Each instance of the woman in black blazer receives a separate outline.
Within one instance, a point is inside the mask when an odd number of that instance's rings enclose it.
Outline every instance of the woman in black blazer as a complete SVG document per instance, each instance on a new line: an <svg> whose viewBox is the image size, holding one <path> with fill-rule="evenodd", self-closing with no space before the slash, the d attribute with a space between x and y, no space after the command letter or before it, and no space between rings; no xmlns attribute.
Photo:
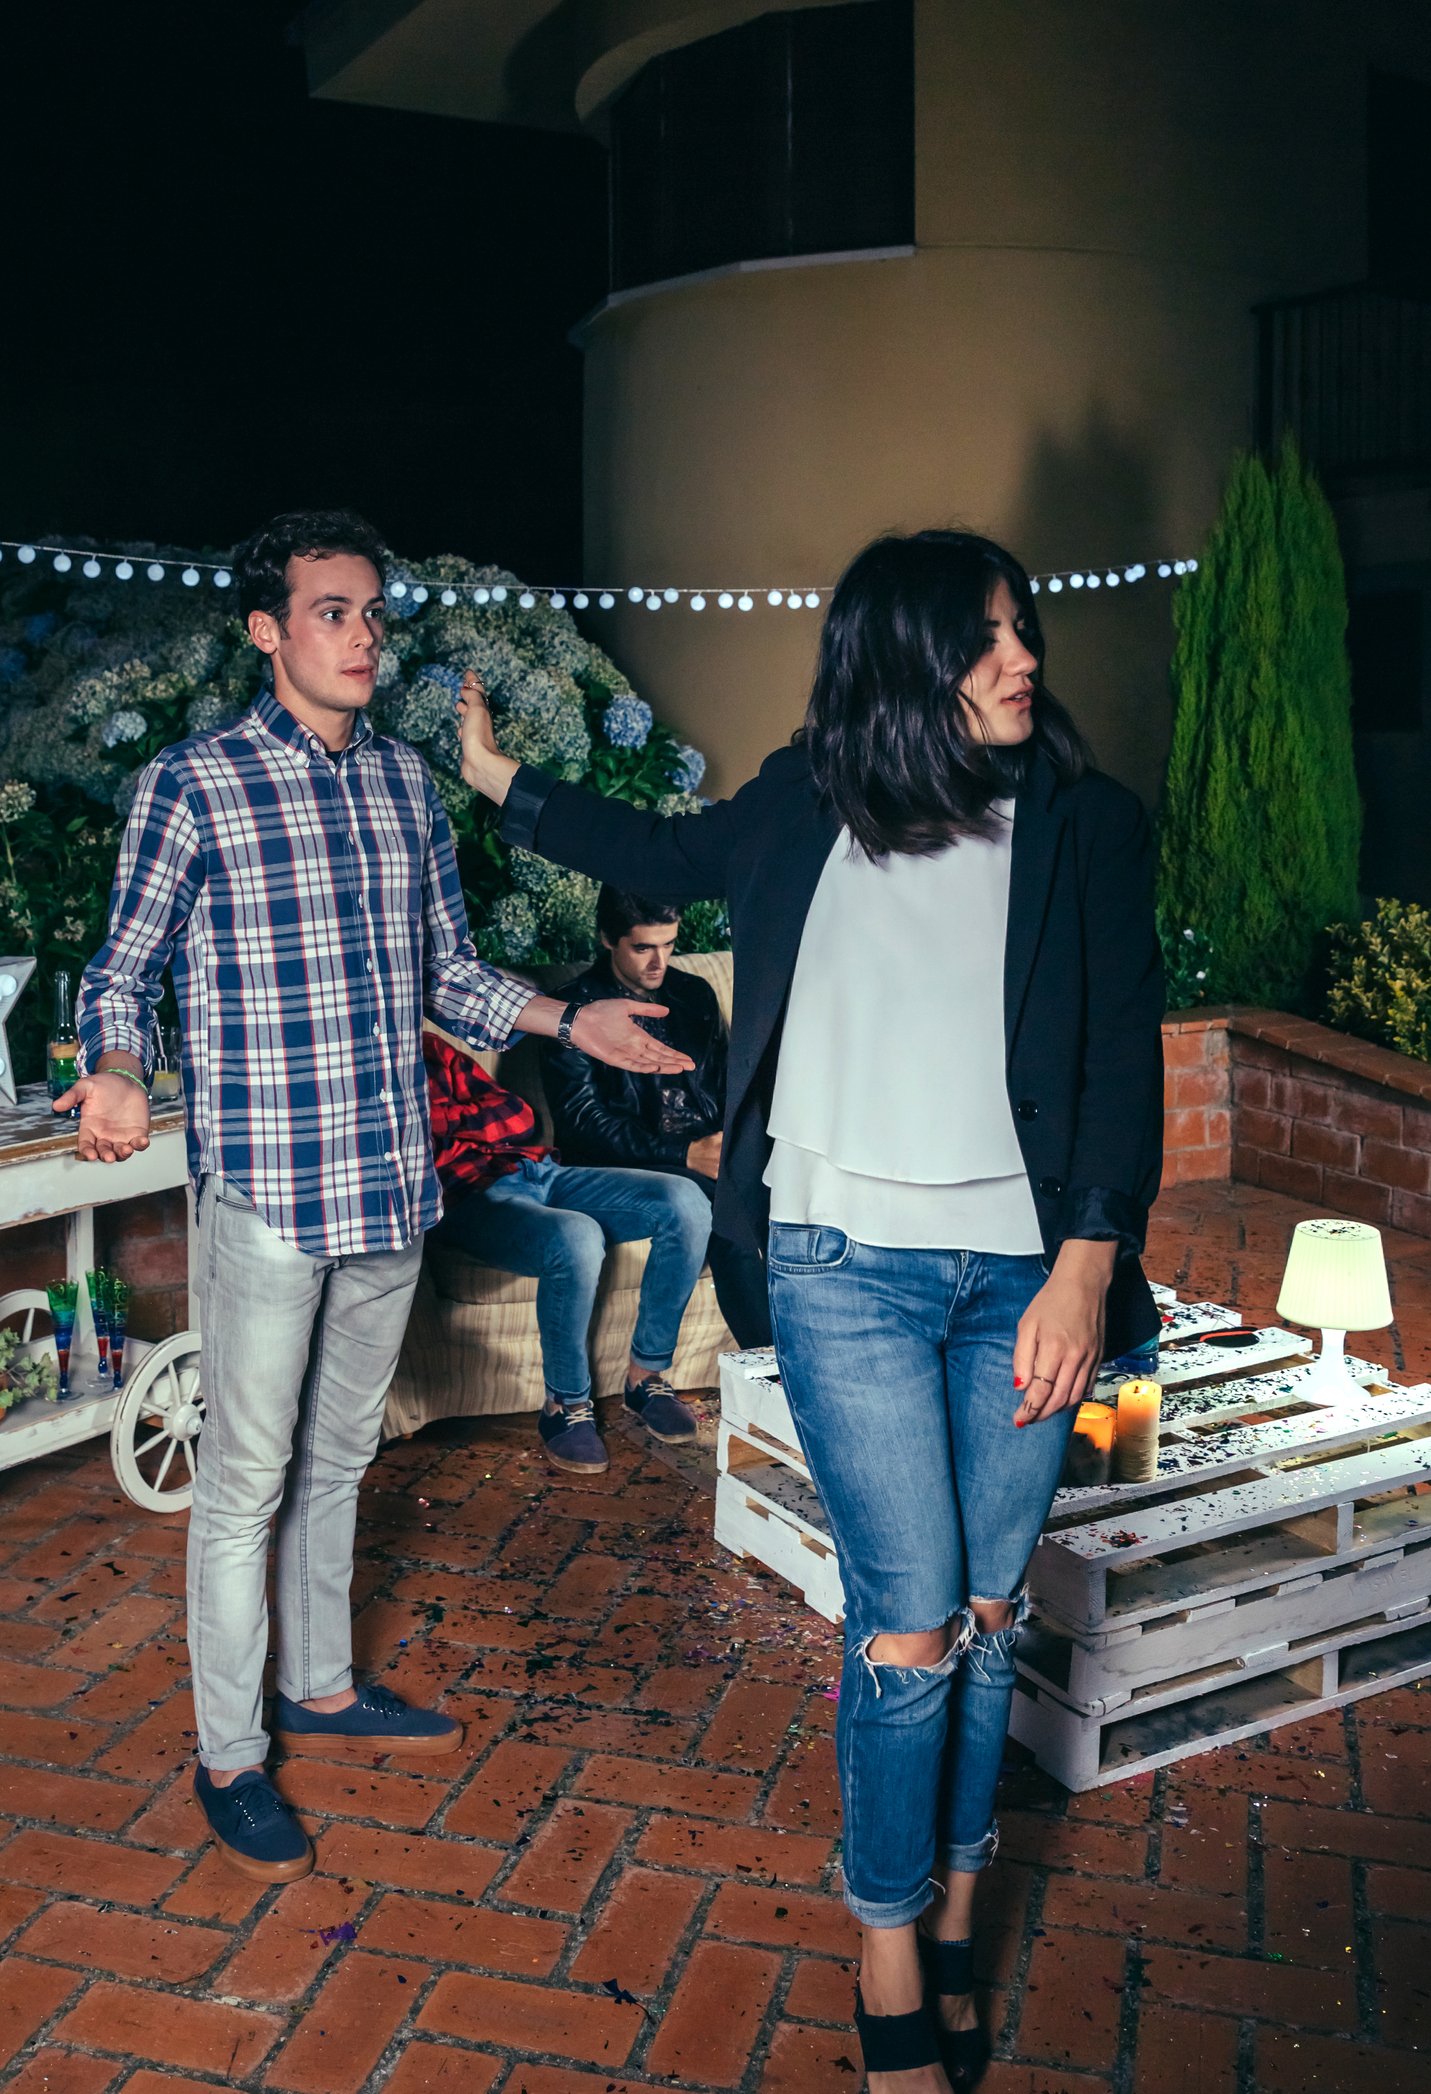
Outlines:
<svg viewBox="0 0 1431 2094"><path fill-rule="evenodd" d="M736 966L717 1229L766 1252L781 1376L838 1550L848 1609L839 1726L846 1897L865 1929L857 2016L875 2094L918 2094L974 2084L988 2058L972 2005L969 1944L974 1884L997 1845L992 1801L1009 1709L1023 1570L1047 1513L1075 1408L1103 1360L1153 1339L1160 1323L1138 1259L1162 1161L1161 972L1153 921L1150 825L1136 796L1091 768L1077 730L1043 685L1043 647L1029 578L1008 552L968 533L930 532L878 541L855 560L833 595L805 729L732 798L695 815L664 819L551 779L500 756L477 678L464 679L463 777L503 807L503 837L597 878L676 902L726 897Z"/></svg>

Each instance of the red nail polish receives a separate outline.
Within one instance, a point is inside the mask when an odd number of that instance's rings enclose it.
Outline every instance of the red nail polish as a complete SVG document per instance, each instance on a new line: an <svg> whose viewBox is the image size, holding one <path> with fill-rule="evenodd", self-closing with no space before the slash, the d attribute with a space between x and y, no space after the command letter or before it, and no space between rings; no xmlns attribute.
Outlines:
<svg viewBox="0 0 1431 2094"><path fill-rule="evenodd" d="M1015 1422L1016 1429L1022 1429L1028 1421L1017 1417L1014 1422Z"/></svg>
<svg viewBox="0 0 1431 2094"><path fill-rule="evenodd" d="M1025 1378L1014 1375L1013 1382L1013 1386L1017 1389L1022 1389L1025 1385Z"/></svg>

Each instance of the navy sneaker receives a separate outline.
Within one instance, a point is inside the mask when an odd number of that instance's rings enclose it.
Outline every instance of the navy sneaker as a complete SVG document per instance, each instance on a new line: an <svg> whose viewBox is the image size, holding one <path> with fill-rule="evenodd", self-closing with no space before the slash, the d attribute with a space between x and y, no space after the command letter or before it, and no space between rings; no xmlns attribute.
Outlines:
<svg viewBox="0 0 1431 2094"><path fill-rule="evenodd" d="M271 1716L274 1734L286 1750L356 1745L360 1749L419 1754L439 1754L454 1750L462 1743L464 1732L462 1724L437 1711L413 1707L385 1687L360 1684L355 1702L337 1712L318 1712L276 1692Z"/></svg>
<svg viewBox="0 0 1431 2094"><path fill-rule="evenodd" d="M558 1468L574 1473L601 1474L609 1469L609 1458L596 1426L594 1404L588 1399L564 1404L555 1412L543 1408L538 1417L539 1434L548 1457Z"/></svg>
<svg viewBox="0 0 1431 2094"><path fill-rule="evenodd" d="M194 1779L195 1794L219 1848L229 1863L246 1876L266 1883L287 1883L307 1875L314 1867L314 1849L292 1809L278 1793L266 1773L256 1769L243 1771L227 1787L214 1784L206 1767L197 1766Z"/></svg>
<svg viewBox="0 0 1431 2094"><path fill-rule="evenodd" d="M625 1407L641 1421L658 1441L673 1445L689 1443L696 1438L697 1422L693 1413L680 1399L662 1375L655 1374L636 1384L626 1384Z"/></svg>

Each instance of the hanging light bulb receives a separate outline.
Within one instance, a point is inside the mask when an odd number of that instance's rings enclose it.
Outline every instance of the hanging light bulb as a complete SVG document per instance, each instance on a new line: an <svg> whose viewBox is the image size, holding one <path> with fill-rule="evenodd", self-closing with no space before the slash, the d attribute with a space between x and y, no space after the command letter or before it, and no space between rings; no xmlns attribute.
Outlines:
<svg viewBox="0 0 1431 2094"><path fill-rule="evenodd" d="M1085 579L1085 586L1091 590L1097 590L1101 585L1101 578L1096 574L1090 573Z"/></svg>
<svg viewBox="0 0 1431 2094"><path fill-rule="evenodd" d="M662 607L662 597L653 591L645 599L645 607L650 611L659 611Z"/></svg>
<svg viewBox="0 0 1431 2094"><path fill-rule="evenodd" d="M118 579L126 581L133 577L134 571L132 563L126 559L119 561L115 569L115 574Z"/></svg>
<svg viewBox="0 0 1431 2094"><path fill-rule="evenodd" d="M1187 570L1187 563L1182 560L1178 560L1173 563L1173 571L1175 575L1183 575Z"/></svg>
<svg viewBox="0 0 1431 2094"><path fill-rule="evenodd" d="M1041 586L1039 580L1035 577L1030 577L1030 586L1032 594L1039 594Z"/></svg>
<svg viewBox="0 0 1431 2094"><path fill-rule="evenodd" d="M551 594L549 601L551 608L558 610L565 608L567 598L560 590Z"/></svg>
<svg viewBox="0 0 1431 2094"><path fill-rule="evenodd" d="M1157 573L1159 577L1165 579L1169 577L1172 571L1170 564L1166 562L1160 562L1157 567Z"/></svg>
<svg viewBox="0 0 1431 2094"><path fill-rule="evenodd" d="M1125 569L1123 579L1128 583L1134 583L1140 578L1142 571L1138 566L1134 565Z"/></svg>
<svg viewBox="0 0 1431 2094"><path fill-rule="evenodd" d="M790 592L785 600L788 607L792 610L799 610L803 608L803 600L799 592Z"/></svg>
<svg viewBox="0 0 1431 2094"><path fill-rule="evenodd" d="M69 571L72 565L71 559L68 553L61 551L55 555L53 565L56 571L61 573Z"/></svg>
<svg viewBox="0 0 1431 2094"><path fill-rule="evenodd" d="M680 591L673 587L669 587L663 591L664 601L669 604L675 604L679 601Z"/></svg>
<svg viewBox="0 0 1431 2094"><path fill-rule="evenodd" d="M809 591L805 597L805 606L810 609L819 609L821 600L819 593L815 591Z"/></svg>
<svg viewBox="0 0 1431 2094"><path fill-rule="evenodd" d="M1115 588L1120 585L1121 577L1115 570L1110 569L1104 577L1105 585L1110 588Z"/></svg>
<svg viewBox="0 0 1431 2094"><path fill-rule="evenodd" d="M519 606L525 610L530 610L534 608L536 603L536 598L533 592L529 590L524 590L518 599Z"/></svg>
<svg viewBox="0 0 1431 2094"><path fill-rule="evenodd" d="M200 574L196 568L191 565L183 570L181 579L186 586L192 587L197 585L200 580Z"/></svg>
<svg viewBox="0 0 1431 2094"><path fill-rule="evenodd" d="M163 564L156 561L150 563L146 569L147 578L156 583L163 581L165 570Z"/></svg>
<svg viewBox="0 0 1431 2094"><path fill-rule="evenodd" d="M400 580L390 583L388 592L394 599L403 599L407 594L407 584Z"/></svg>
<svg viewBox="0 0 1431 2094"><path fill-rule="evenodd" d="M457 599L455 590L448 588L441 593L440 601L444 606L449 607L455 606Z"/></svg>
<svg viewBox="0 0 1431 2094"><path fill-rule="evenodd" d="M771 590L767 596L767 602L773 608L781 607L783 603L783 592L776 590Z"/></svg>
<svg viewBox="0 0 1431 2094"><path fill-rule="evenodd" d="M642 602L646 593L642 587L634 585L626 591L628 600L633 604Z"/></svg>
<svg viewBox="0 0 1431 2094"><path fill-rule="evenodd" d="M491 592L486 586L479 586L473 590L474 602L480 606L489 603Z"/></svg>
<svg viewBox="0 0 1431 2094"><path fill-rule="evenodd" d="M98 560L91 556L84 564L82 572L85 577L91 579L97 578L101 572L101 567Z"/></svg>
<svg viewBox="0 0 1431 2094"><path fill-rule="evenodd" d="M1060 593L1064 585L1062 580L1059 576L1054 576L1049 579L1047 586L1050 593Z"/></svg>
<svg viewBox="0 0 1431 2094"><path fill-rule="evenodd" d="M231 580L230 572L224 568L220 568L214 572L213 581L215 586L222 589L230 586Z"/></svg>
<svg viewBox="0 0 1431 2094"><path fill-rule="evenodd" d="M730 591L722 591L718 597L718 607L724 609L732 608L735 599Z"/></svg>
<svg viewBox="0 0 1431 2094"><path fill-rule="evenodd" d="M1084 585L1084 576L1080 573L1073 573L1068 578L1069 586L1074 589L1081 589Z"/></svg>
<svg viewBox="0 0 1431 2094"><path fill-rule="evenodd" d="M509 592L505 585L498 584L493 587L491 593L492 601L502 604L506 600Z"/></svg>
<svg viewBox="0 0 1431 2094"><path fill-rule="evenodd" d="M573 606L579 610L587 608L590 600L588 592L578 590L573 597ZM552 601L556 603L556 597Z"/></svg>
<svg viewBox="0 0 1431 2094"><path fill-rule="evenodd" d="M420 604L425 602L428 598L429 592L423 584L417 584L411 590L413 601Z"/></svg>
<svg viewBox="0 0 1431 2094"><path fill-rule="evenodd" d="M616 597L609 591L603 591L598 599L600 608L608 610L614 607Z"/></svg>
<svg viewBox="0 0 1431 2094"><path fill-rule="evenodd" d="M690 599L690 607L693 611L700 612L706 608L706 597L697 591Z"/></svg>
<svg viewBox="0 0 1431 2094"><path fill-rule="evenodd" d="M26 544L18 548L17 557L22 564L32 564L36 558L36 551L33 546Z"/></svg>
<svg viewBox="0 0 1431 2094"><path fill-rule="evenodd" d="M741 595L738 600L738 608L743 612L749 612L753 607L753 598L747 593Z"/></svg>
<svg viewBox="0 0 1431 2094"><path fill-rule="evenodd" d="M1195 559L1190 559L1185 563L1187 572L1194 572L1198 570L1199 562Z"/></svg>

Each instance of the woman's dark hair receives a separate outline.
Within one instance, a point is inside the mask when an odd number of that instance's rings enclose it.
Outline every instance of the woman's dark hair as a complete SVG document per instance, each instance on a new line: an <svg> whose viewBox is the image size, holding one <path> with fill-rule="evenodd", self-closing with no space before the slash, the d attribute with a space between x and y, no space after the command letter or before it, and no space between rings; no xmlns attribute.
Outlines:
<svg viewBox="0 0 1431 2094"><path fill-rule="evenodd" d="M234 558L240 613L245 621L253 610L265 611L286 629L290 598L288 563L293 558L320 558L337 554L351 554L367 559L376 569L380 589L386 580L387 551L377 532L355 512L344 510L308 510L282 513L265 524L237 548Z"/></svg>
<svg viewBox="0 0 1431 2094"><path fill-rule="evenodd" d="M1044 644L1028 574L1012 555L988 539L963 531L935 530L881 537L856 556L832 592L803 733L816 783L866 856L931 853L963 835L990 833L989 803L1017 788L1031 749L1041 750L1064 782L1079 777L1091 758L1070 716L1043 684ZM989 599L1000 580L1007 583L1018 610L1021 637L1036 659L1031 737L1015 748L996 748L980 738L958 693L985 649Z"/></svg>
<svg viewBox="0 0 1431 2094"><path fill-rule="evenodd" d="M601 936L612 945L638 925L679 923L681 912L676 906L603 884L599 890L596 913L597 928Z"/></svg>

